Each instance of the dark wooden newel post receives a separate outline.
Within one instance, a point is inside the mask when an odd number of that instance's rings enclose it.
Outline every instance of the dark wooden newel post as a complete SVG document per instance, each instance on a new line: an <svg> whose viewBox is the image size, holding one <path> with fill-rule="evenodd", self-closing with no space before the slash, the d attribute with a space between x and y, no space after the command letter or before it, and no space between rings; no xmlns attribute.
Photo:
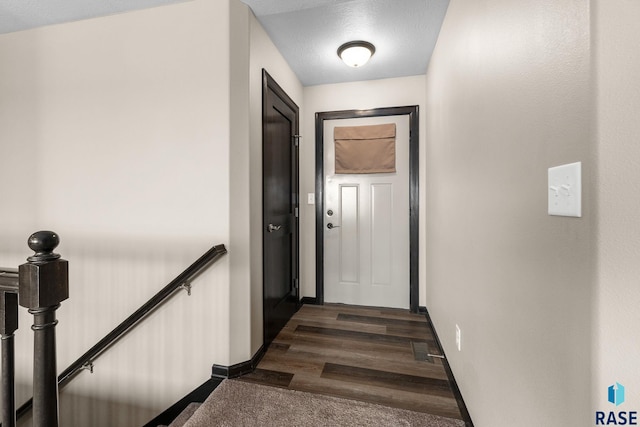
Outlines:
<svg viewBox="0 0 640 427"><path fill-rule="evenodd" d="M34 315L34 323L32 327L34 334L33 416L33 427L58 427L58 395L55 328L57 322L55 313L61 302L67 299L69 295L68 282L68 262L52 251L59 245L59 238L56 233L49 231L40 231L29 236L28 245L36 253L27 259L27 263L19 266L19 305L29 308L29 313Z"/></svg>
<svg viewBox="0 0 640 427"><path fill-rule="evenodd" d="M2 372L2 427L16 427L15 404L15 357L14 334L18 327L18 295L13 291L2 290L0 293L0 324L1 346Z"/></svg>

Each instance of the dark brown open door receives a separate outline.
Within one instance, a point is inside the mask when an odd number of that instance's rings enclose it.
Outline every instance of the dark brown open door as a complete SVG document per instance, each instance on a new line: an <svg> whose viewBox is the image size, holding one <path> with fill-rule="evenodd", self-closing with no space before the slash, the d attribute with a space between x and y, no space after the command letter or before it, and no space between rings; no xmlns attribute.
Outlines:
<svg viewBox="0 0 640 427"><path fill-rule="evenodd" d="M298 285L298 159L297 138L299 121L297 106L267 73L263 69L263 255L264 341L265 347L271 342L296 311L299 303Z"/></svg>

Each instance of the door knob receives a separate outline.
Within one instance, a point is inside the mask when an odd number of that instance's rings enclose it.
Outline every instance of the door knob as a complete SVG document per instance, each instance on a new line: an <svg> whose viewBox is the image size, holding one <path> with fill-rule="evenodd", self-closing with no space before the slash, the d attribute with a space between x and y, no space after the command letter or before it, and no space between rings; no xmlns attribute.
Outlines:
<svg viewBox="0 0 640 427"><path fill-rule="evenodd" d="M332 223L328 223L327 226L328 229L338 228L341 226L333 225Z"/></svg>
<svg viewBox="0 0 640 427"><path fill-rule="evenodd" d="M268 232L272 232L280 230L282 226L280 225L274 225L270 223L267 228Z"/></svg>

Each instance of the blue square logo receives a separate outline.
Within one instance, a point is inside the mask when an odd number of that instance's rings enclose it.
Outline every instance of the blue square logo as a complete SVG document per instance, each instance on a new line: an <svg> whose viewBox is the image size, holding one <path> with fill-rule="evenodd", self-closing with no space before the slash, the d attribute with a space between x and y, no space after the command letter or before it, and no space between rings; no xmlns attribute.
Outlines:
<svg viewBox="0 0 640 427"><path fill-rule="evenodd" d="M624 386L616 382L616 384L608 387L608 400L609 402L618 406L623 403L624 403L625 399L625 390Z"/></svg>

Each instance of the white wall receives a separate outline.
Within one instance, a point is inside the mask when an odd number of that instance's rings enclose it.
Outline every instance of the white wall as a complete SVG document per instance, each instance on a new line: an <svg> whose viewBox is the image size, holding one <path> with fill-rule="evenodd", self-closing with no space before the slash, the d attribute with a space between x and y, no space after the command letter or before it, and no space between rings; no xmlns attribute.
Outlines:
<svg viewBox="0 0 640 427"><path fill-rule="evenodd" d="M478 0L474 1L452 0L427 74L427 305L476 427L521 426L585 426L594 423L587 391L591 386L591 302L595 278L596 182L595 144L592 129L589 2L574 0ZM575 161L583 162L583 217L579 219L547 216L547 168ZM455 324L462 329L462 352L455 349Z"/></svg>
<svg viewBox="0 0 640 427"><path fill-rule="evenodd" d="M426 174L425 125L425 75L400 78L304 87L304 105L305 111L301 133L303 138L300 147L300 185L301 203L300 216L301 238L301 296L306 297L316 297L315 266L315 206L306 203L308 193L315 193L315 114L320 112L415 105L419 105L420 181L420 228L419 245L421 253L425 253L425 222L427 207L425 203ZM419 268L419 305L424 306L426 302L425 269L424 257L421 257Z"/></svg>
<svg viewBox="0 0 640 427"><path fill-rule="evenodd" d="M251 247L254 243L251 238L250 221L252 202L250 195L250 161L249 96L250 40L249 17L246 6L238 1L234 0L230 2L230 85L229 89L231 126L230 133L229 182L230 190L230 251L234 252L234 257L230 258L230 277L232 285L229 290L229 313L230 361L231 365L251 359L251 327L253 312L246 310L251 300Z"/></svg>
<svg viewBox="0 0 640 427"><path fill-rule="evenodd" d="M598 155L598 270L594 307L593 371L594 375L592 396L594 410L609 411L614 409L607 401L607 388L617 381L626 387L626 402L614 410L640 411L640 378L638 364L640 357L640 282L640 228L638 224L638 213L640 209L640 155L638 112L640 108L640 52L636 46L640 36L640 29L637 24L640 11L640 3L620 0L607 1L592 1L594 64L596 92Z"/></svg>
<svg viewBox="0 0 640 427"><path fill-rule="evenodd" d="M35 58L30 55L21 54L22 61L5 61L8 48L0 37L0 58L3 58L0 64L0 99L0 129L2 129L2 140L0 144L0 196L2 200L0 211L0 221L5 233L9 232L12 235L4 235L5 243L24 233L24 230L32 230L36 222L37 212L36 208L40 195L37 189L38 172L33 160L37 155L36 137L40 131L32 118L38 115L36 86L28 83L36 81L37 65ZM7 57L20 53L12 48ZM10 185L20 181L21 186ZM24 246L24 235L20 242ZM25 84L15 84L16 80Z"/></svg>
<svg viewBox="0 0 640 427"><path fill-rule="evenodd" d="M20 262L29 254L24 241L36 229L54 229L63 241L58 251L70 261L70 298L59 311L59 369L64 368L215 243L229 244L230 71L229 62L229 2L198 0L174 5L0 36L0 135L3 168L0 189L2 204L0 265L9 266ZM230 254L194 282L193 297L180 294L97 361L95 375L83 374L63 392L62 407L77 409L72 416L64 408L63 426L140 425L210 377L212 363L230 365L236 344L230 341ZM29 392L22 385L30 381L30 319L23 315L18 346L20 397Z"/></svg>

